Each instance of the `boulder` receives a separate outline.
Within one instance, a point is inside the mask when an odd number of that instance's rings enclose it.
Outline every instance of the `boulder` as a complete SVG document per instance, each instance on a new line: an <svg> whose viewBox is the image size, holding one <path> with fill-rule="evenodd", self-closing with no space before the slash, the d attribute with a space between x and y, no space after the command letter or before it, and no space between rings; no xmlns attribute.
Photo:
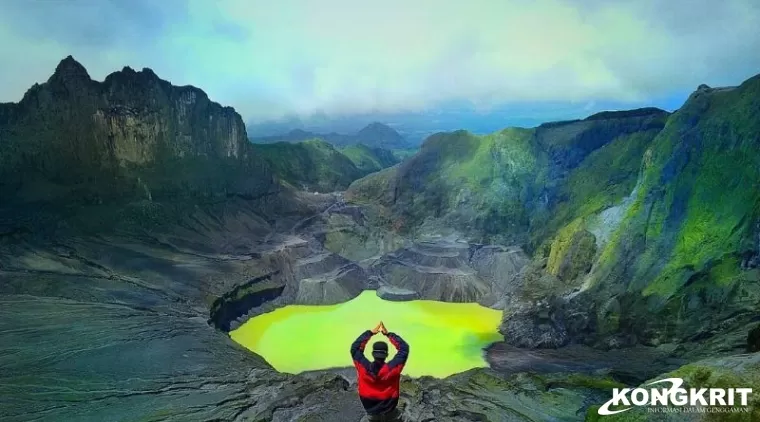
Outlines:
<svg viewBox="0 0 760 422"><path fill-rule="evenodd" d="M382 286L377 289L377 295L381 298L385 300L394 301L407 301L420 299L419 293L415 291L399 287L391 286Z"/></svg>
<svg viewBox="0 0 760 422"><path fill-rule="evenodd" d="M747 352L749 353L760 352L760 324L753 329L749 331L747 338Z"/></svg>

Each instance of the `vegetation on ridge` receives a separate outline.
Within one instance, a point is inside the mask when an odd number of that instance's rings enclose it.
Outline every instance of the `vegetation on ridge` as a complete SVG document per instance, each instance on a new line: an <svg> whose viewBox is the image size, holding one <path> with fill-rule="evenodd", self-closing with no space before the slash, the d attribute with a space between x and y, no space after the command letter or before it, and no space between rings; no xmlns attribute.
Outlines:
<svg viewBox="0 0 760 422"><path fill-rule="evenodd" d="M269 165L280 179L299 189L327 192L346 189L351 182L368 174L390 166L397 162L390 151L358 145L347 147L340 150L329 143L319 139L314 139L296 143L281 142L266 144L253 144L254 149Z"/></svg>

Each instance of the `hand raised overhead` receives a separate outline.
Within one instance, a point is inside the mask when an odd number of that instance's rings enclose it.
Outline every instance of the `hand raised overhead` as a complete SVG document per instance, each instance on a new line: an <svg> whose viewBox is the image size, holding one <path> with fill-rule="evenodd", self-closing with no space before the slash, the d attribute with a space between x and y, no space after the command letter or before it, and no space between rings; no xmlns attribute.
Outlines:
<svg viewBox="0 0 760 422"><path fill-rule="evenodd" d="M380 325L380 332L381 332L385 335L389 334L388 333L388 331L383 322L381 320Z"/></svg>
<svg viewBox="0 0 760 422"><path fill-rule="evenodd" d="M372 334L376 334L382 330L383 328L383 324L381 320L376 327L371 330Z"/></svg>

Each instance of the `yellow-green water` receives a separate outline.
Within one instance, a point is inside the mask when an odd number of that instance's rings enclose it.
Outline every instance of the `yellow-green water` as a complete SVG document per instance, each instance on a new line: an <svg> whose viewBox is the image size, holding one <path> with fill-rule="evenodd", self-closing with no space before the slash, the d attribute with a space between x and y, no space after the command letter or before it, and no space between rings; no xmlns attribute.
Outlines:
<svg viewBox="0 0 760 422"><path fill-rule="evenodd" d="M292 305L253 318L229 334L233 340L262 356L276 369L282 372L291 373L330 368L352 366L349 350L352 342L362 331L373 328L381 319L388 329L402 336L410 345L410 356L404 373L408 375L443 377L473 368L487 366L482 349L501 338L497 331L502 312L473 304L447 303L432 301L391 302L380 299L374 291L366 291L352 300L338 305L318 306ZM370 360L371 343L386 338L379 333L369 341L366 353ZM395 353L395 349L391 346L390 360Z"/></svg>

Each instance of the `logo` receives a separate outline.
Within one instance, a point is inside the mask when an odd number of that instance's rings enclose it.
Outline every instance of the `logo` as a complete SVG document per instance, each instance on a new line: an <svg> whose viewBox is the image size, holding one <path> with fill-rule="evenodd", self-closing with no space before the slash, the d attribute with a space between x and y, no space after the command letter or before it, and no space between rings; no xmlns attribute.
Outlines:
<svg viewBox="0 0 760 422"><path fill-rule="evenodd" d="M666 383L670 384L670 388L634 388L614 389L612 398L601 406L598 411L599 415L612 415L630 410L637 406L674 406L678 407L687 406L709 406L715 408L723 407L748 406L749 395L753 392L751 388L709 388L689 389L681 388L684 382L682 378L668 378L645 384L651 386ZM625 406L621 409L610 410L610 406Z"/></svg>

